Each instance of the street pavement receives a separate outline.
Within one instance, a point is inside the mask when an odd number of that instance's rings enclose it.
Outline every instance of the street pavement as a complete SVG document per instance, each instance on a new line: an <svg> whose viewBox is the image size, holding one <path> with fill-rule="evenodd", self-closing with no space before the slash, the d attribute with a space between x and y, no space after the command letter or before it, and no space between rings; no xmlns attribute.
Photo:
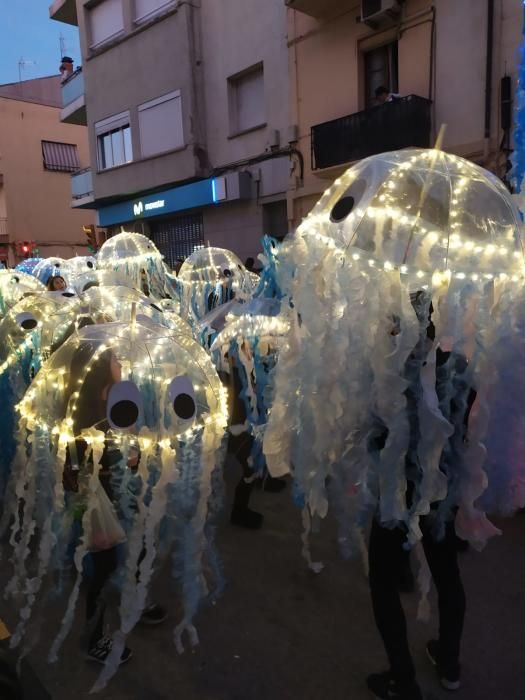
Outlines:
<svg viewBox="0 0 525 700"><path fill-rule="evenodd" d="M54 700L67 700L97 697L103 700L360 700L369 697L363 681L368 673L383 670L387 664L373 621L366 578L360 561L343 561L337 547L335 524L329 517L313 540L313 556L326 564L320 575L308 571L300 552L301 519L287 489L282 494L254 493L253 506L265 513L264 529L254 533L233 528L225 517L217 538L228 584L220 601L204 606L196 619L200 640L200 646L178 656L173 643L173 629L181 615L176 588L166 573L159 577L154 588L155 600L169 609L169 620L157 627L138 626L127 640L135 655L98 696L87 695L101 668L84 660L79 646L84 601L78 605L76 626L56 665L46 664L46 646L56 629L59 611L49 607L40 643L31 653L28 661ZM525 621L525 514L503 523L504 535L492 541L482 553L469 551L460 555L468 604L463 650L463 689L456 695L459 700L523 700L525 696L525 646L521 637ZM420 680L429 700L451 698L440 688L424 654L425 641L435 635L435 600L430 624L416 622L417 593L403 596L409 622L411 642ZM5 602L0 600L0 616L10 624L13 612Z"/></svg>

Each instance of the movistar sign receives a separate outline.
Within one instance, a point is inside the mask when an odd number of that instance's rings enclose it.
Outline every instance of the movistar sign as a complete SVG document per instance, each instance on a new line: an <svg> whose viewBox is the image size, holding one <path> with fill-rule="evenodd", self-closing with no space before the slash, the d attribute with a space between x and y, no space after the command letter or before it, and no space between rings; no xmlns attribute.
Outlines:
<svg viewBox="0 0 525 700"><path fill-rule="evenodd" d="M165 200L157 200L152 202L148 202L145 204L141 201L133 204L133 210L134 216L140 216L144 211L148 212L153 210L162 209L165 207Z"/></svg>
<svg viewBox="0 0 525 700"><path fill-rule="evenodd" d="M225 176L214 179L208 179L185 185L163 190L156 193L139 195L141 199L137 198L102 207L98 210L100 226L107 226L139 219L145 219L209 205L217 204L227 199Z"/></svg>

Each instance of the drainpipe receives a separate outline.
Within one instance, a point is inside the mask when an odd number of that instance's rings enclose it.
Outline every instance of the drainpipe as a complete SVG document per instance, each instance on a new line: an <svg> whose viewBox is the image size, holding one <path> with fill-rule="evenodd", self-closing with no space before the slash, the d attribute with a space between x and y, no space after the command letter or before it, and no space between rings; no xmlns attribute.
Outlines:
<svg viewBox="0 0 525 700"><path fill-rule="evenodd" d="M487 40L486 63L485 94L485 112L484 135L484 159L487 160L490 152L491 120L492 100L492 79L493 57L493 36L494 14L494 0L487 0Z"/></svg>

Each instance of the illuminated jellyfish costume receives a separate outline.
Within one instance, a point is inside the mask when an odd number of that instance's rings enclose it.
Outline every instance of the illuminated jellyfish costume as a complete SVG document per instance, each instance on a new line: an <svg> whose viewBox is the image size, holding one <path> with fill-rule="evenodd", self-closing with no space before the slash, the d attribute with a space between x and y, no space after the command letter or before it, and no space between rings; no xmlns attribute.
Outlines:
<svg viewBox="0 0 525 700"><path fill-rule="evenodd" d="M20 299L25 295L31 293L45 291L44 285L31 275L20 271L8 270L0 270L0 319L4 316L7 311Z"/></svg>
<svg viewBox="0 0 525 700"><path fill-rule="evenodd" d="M172 297L174 293L168 276L169 272L163 261L163 257L153 242L143 234L122 232L108 239L101 247L97 255L97 264L99 269L110 270L125 275L132 281L134 288L154 298Z"/></svg>
<svg viewBox="0 0 525 700"><path fill-rule="evenodd" d="M164 311L178 315L180 315L181 306L178 297L178 293L176 293L175 298L166 298L158 300L157 303L162 309Z"/></svg>
<svg viewBox="0 0 525 700"><path fill-rule="evenodd" d="M23 272L32 276L34 268L42 261L42 258L27 258L22 261L16 265L15 270L18 271Z"/></svg>
<svg viewBox="0 0 525 700"><path fill-rule="evenodd" d="M185 260L179 271L177 279L181 298L181 315L197 322L214 307L227 302L233 298L244 299L251 297L258 281L258 277L252 273L248 273L237 256L228 250L214 247L205 247L196 250Z"/></svg>
<svg viewBox="0 0 525 700"><path fill-rule="evenodd" d="M77 256L64 261L61 266L62 273L67 281L69 286L76 289L76 281L80 276L81 280L85 275L95 272L97 267L96 258L92 256Z"/></svg>
<svg viewBox="0 0 525 700"><path fill-rule="evenodd" d="M108 269L97 269L91 271L83 272L74 277L71 281L71 287L78 295L90 288L96 286L100 287L119 286L135 289L135 282L122 271L119 272Z"/></svg>
<svg viewBox="0 0 525 700"><path fill-rule="evenodd" d="M41 259L37 265L33 268L32 274L46 286L51 277L56 276L61 276L66 277L67 265L67 261L61 258L55 257Z"/></svg>
<svg viewBox="0 0 525 700"><path fill-rule="evenodd" d="M224 319L222 330L215 331L215 336L210 352L215 365L222 376L226 375L230 393L237 390L232 372L236 367L241 387L240 399L244 404L246 419L244 426L234 426L235 434L248 433L254 437L250 458L252 466L259 476L263 475L265 462L262 453L262 437L267 420L273 393L272 376L282 344L286 342L290 326L289 320L281 312L281 305L276 299L255 299L245 304L236 304Z"/></svg>
<svg viewBox="0 0 525 700"><path fill-rule="evenodd" d="M12 647L23 640L33 644L36 638L29 622L33 611L40 612L53 585L53 572L63 565L70 540L73 514L81 514L83 534L73 555L78 575L69 596L61 627L48 654L54 661L72 625L82 577L82 561L87 552L107 549L123 539L122 524L127 534L127 558L121 569L120 629L114 636L114 647L96 687L101 688L116 671L126 636L137 622L144 607L154 564L158 563L159 553L171 552L182 591L184 617L174 632L177 649L183 651L183 633L188 632L191 645L198 642L192 619L208 587L203 567L205 560L207 575L215 569L211 518L217 508L215 479L220 486L221 447L226 420L226 396L210 359L195 341L152 323L146 325L133 322L86 326L73 336L43 366L20 405L20 445L15 465L16 493L24 493L23 514L16 499L8 505L15 521L11 538L14 574L5 592L18 596L21 611L19 624L12 637ZM111 467L113 502L121 516L120 524L100 489L98 466L106 449L116 456ZM67 501L62 484L66 466L70 472L78 467L78 488L73 505ZM29 562L27 545L32 536L37 556ZM140 457L136 469L127 468L130 454Z"/></svg>
<svg viewBox="0 0 525 700"><path fill-rule="evenodd" d="M497 532L477 503L486 486L482 440L487 428L484 363L498 332L498 319L492 314L495 297L517 298L523 265L520 217L502 183L490 173L458 157L435 150L411 149L369 157L351 168L328 189L294 235L286 240L280 251L279 283L294 306L292 330L277 363L274 400L264 439L264 449L270 474L279 476L292 471L302 504L306 538L304 553L312 566L307 539L313 517L325 517L332 499L341 524L341 544L348 553L361 546L358 531L367 509L378 504L380 521L385 524L406 523L410 545L420 539L419 516L429 512L430 504L439 502L438 523L440 529L458 505L457 534L480 545ZM466 408L472 387L479 395L470 415L468 444L463 445L463 428L449 409L451 395ZM412 505L407 507L405 458L409 452L418 465ZM389 432L383 449L374 453L369 443L378 423ZM440 369L440 398L436 392L436 348L453 358ZM421 437L412 445L410 428L416 421ZM428 319L431 312L436 338L427 338ZM407 388L416 393L417 401L407 401Z"/></svg>
<svg viewBox="0 0 525 700"><path fill-rule="evenodd" d="M130 322L134 317L139 322L144 319L152 321L172 330L173 333L192 336L192 330L189 324L172 311L163 308L160 302L154 301L132 288L121 286L94 286L81 294L81 313L83 318L90 319L95 323L104 323L114 321L123 321Z"/></svg>
<svg viewBox="0 0 525 700"><path fill-rule="evenodd" d="M263 265L256 287L254 295L258 297L273 298L281 299L283 294L279 287L278 282L279 253L280 243L275 239L269 236L263 236L262 241L263 254L258 256Z"/></svg>
<svg viewBox="0 0 525 700"><path fill-rule="evenodd" d="M2 499L7 483L10 464L15 451L16 431L15 406L22 398L32 379L39 370L41 365L64 341L74 331L78 310L77 300L58 296L54 293L40 292L24 297L14 305L0 322L0 394L2 398L0 405L0 424L2 428L2 449L0 453L0 500Z"/></svg>

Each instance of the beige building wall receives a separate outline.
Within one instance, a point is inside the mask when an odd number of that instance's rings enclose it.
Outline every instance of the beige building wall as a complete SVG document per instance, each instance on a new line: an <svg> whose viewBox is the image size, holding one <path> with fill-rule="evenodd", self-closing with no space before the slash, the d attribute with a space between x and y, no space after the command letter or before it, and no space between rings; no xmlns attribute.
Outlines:
<svg viewBox="0 0 525 700"><path fill-rule="evenodd" d="M7 217L7 232L10 243L27 240L35 241L44 257L54 255L68 257L77 254L87 254L82 226L94 223L93 211L76 211L71 209L71 175L66 172L53 172L44 169L41 140L77 144L81 168L87 166L89 162L86 128L62 124L59 119L60 108L0 96L0 201L0 218ZM10 264L15 262L13 247L10 245ZM51 78L55 81L59 84L59 78Z"/></svg>
<svg viewBox="0 0 525 700"><path fill-rule="evenodd" d="M201 0L203 73L205 97L207 142L211 161L217 167L263 153L273 139L275 130L279 132L278 146L287 146L287 131L289 126L287 65L288 55L286 40L286 8L283 0L266 0L263 4L258 0L228 0L224 3L213 0ZM228 96L228 78L260 63L264 66L264 124L259 128L241 135L233 136L230 121L230 108Z"/></svg>
<svg viewBox="0 0 525 700"><path fill-rule="evenodd" d="M296 10L288 10L288 32L290 87L290 119L299 126L299 147L304 156L306 166L304 182L296 182L289 195L288 215L295 226L304 217L331 180L335 179L347 166L331 168L324 171L313 171L311 167L311 126L355 113L365 108L364 69L363 52L398 40L399 91L401 95L415 94L432 99L432 138L435 139L441 125L446 125L443 147L498 171L502 165L499 91L501 77L510 73L515 84L518 49L521 39L522 5L514 0L495 0L491 112L492 120L490 138L485 138L485 105L487 34L487 3L480 0L405 0L400 24L373 29L359 22L360 2L346 2L335 16L317 20ZM432 28L436 31L432 43Z"/></svg>
<svg viewBox="0 0 525 700"><path fill-rule="evenodd" d="M140 193L171 187L190 181L238 171L248 172L252 177L252 199L203 208L204 238L217 245L230 247L242 256L255 255L261 250L260 239L266 233L265 222L274 221L265 208L276 200L286 201L291 163L287 154L289 127L288 76L288 49L286 41L286 8L284 0L234 0L200 0L169 5L161 13L142 22L135 21L135 0L121 0L123 28L106 42L94 47L90 36L94 3L87 0L75 0L80 35L95 202L97 207L132 198ZM139 106L175 90L181 90L184 133L184 147L143 159L139 120ZM255 128L234 134L232 127L231 78L260 63L264 67L264 118ZM133 155L132 162L105 170L99 169L96 123L129 110ZM150 224L144 220L144 230L149 230ZM121 222L132 228L136 222Z"/></svg>

